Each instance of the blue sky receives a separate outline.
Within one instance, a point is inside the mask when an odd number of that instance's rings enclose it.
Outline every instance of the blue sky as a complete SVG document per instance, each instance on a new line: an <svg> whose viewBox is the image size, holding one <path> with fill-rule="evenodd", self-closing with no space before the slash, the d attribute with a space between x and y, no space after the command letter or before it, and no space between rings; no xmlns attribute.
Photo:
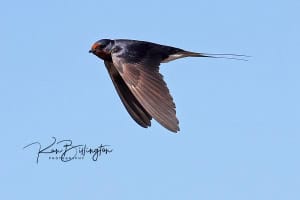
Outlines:
<svg viewBox="0 0 300 200"><path fill-rule="evenodd" d="M244 200L263 199L300 199L300 135L300 99L299 62L298 55L300 43L299 11L300 2L295 0L279 1L215 1L198 1L194 0L178 1L92 1L12 1L0 2L1 41L0 80L1 163L0 167L1 199L146 199L212 199ZM143 129L130 118L117 95L101 60L88 53L92 43L101 38L125 38L145 40L174 46L192 51L215 53L234 53L252 55L248 62L218 59L187 58L161 65L161 71L175 100L181 130L179 134L172 134L153 120L151 128ZM93 147L102 144L110 145L114 152L102 156L95 162L88 156L83 160L76 160L65 163L41 156L39 164L35 163L37 148L22 149L25 145L38 140L42 145L50 144L54 135L58 140L72 139L74 144L86 144Z"/></svg>

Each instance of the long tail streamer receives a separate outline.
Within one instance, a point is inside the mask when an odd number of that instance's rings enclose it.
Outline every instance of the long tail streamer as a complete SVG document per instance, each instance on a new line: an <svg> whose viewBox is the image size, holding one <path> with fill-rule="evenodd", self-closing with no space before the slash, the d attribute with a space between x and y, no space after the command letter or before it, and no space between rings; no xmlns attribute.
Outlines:
<svg viewBox="0 0 300 200"><path fill-rule="evenodd" d="M206 57L215 58L230 59L237 60L248 61L248 59L246 59L252 57L250 56L238 54L216 54L204 53L200 53L201 56Z"/></svg>

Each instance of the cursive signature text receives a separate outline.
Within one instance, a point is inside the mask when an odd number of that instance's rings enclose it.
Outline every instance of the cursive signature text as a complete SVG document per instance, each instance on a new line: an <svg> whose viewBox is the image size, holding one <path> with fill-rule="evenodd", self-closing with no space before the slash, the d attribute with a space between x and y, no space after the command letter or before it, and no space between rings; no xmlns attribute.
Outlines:
<svg viewBox="0 0 300 200"><path fill-rule="evenodd" d="M34 142L29 144L22 148L24 149L35 146L38 148L36 159L36 163L38 163L41 155L44 154L49 156L49 159L53 159L60 160L63 162L68 162L75 159L84 159L86 155L90 155L93 161L97 161L101 155L105 155L110 153L114 150L110 148L110 145L105 145L101 144L95 148L88 147L86 144L74 145L72 140L63 140L57 141L56 137L52 137L53 141L49 144L44 147L42 146L40 142Z"/></svg>

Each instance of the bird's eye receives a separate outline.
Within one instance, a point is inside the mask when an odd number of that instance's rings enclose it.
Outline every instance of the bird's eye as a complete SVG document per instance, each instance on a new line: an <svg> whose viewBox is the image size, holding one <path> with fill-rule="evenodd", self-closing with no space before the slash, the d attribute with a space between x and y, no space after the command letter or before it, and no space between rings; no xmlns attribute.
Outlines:
<svg viewBox="0 0 300 200"><path fill-rule="evenodd" d="M121 49L121 47L117 46L115 46L111 51L112 53L116 53L120 51Z"/></svg>

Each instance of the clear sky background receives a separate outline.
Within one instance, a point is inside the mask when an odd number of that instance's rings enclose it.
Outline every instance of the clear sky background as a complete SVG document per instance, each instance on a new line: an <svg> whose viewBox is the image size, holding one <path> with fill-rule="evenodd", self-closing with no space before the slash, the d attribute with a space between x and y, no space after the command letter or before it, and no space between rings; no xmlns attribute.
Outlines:
<svg viewBox="0 0 300 200"><path fill-rule="evenodd" d="M129 200L138 199L153 200L162 199L251 200L255 199L264 200L300 200L300 97L299 93L300 1L295 0L211 1L190 0L180 1L168 0L134 1L63 1L59 0L45 1L11 1L0 2L1 45L0 52L0 130L1 134L0 199L124 199ZM141 128L130 118L116 93L102 61L87 52L92 44L100 38L126 38L144 40L170 45L192 51L215 53L234 53L252 55L248 62L218 59L198 58L187 58L161 65L161 71L175 100L181 131L174 135L154 121L149 129ZM37 140L44 145L49 144L53 136L59 139L72 139L74 144L86 144L92 147L102 144L112 145L113 153L101 157L95 162L88 156L83 160L76 160L65 163L41 156L39 164L35 163L37 148L22 149L26 145Z"/></svg>

